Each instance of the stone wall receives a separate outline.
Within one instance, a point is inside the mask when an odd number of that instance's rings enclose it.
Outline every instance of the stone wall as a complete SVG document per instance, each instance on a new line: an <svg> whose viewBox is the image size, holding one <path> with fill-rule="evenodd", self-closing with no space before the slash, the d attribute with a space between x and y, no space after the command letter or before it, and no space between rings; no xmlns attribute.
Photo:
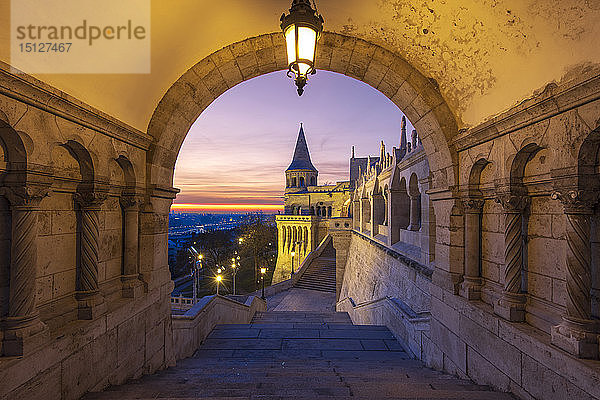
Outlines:
<svg viewBox="0 0 600 400"><path fill-rule="evenodd" d="M422 333L428 330L428 318L431 307L429 290L432 270L411 260L369 237L355 231L351 235L346 265L337 310L349 312L355 323L387 325L398 339L408 346L413 354L420 356L422 352ZM390 307L390 303L381 301L389 298L399 302L407 318L403 319L394 312L395 307Z"/></svg>
<svg viewBox="0 0 600 400"><path fill-rule="evenodd" d="M355 321L386 324L407 342L413 353L432 367L512 393L524 399L599 399L600 367L598 363L598 207L600 150L600 75L593 67L588 73L558 85L552 84L529 100L477 127L462 133L455 141L458 153L459 184L452 195L429 189L437 233L428 236L435 244L432 282L420 287L424 295L414 296L414 285L406 285L405 271L411 257L407 252L401 269L389 256L397 246L389 247L383 241L353 232L339 309L348 310ZM423 308L431 312L430 329L421 331L420 354L410 342L412 330L404 329L409 312L394 312L389 300L396 298L416 314Z"/></svg>
<svg viewBox="0 0 600 400"><path fill-rule="evenodd" d="M81 395L149 373L173 364L170 294L172 287L167 261L168 210L176 192L171 188L146 187L146 157L150 142L148 136L26 75L13 76L6 65L0 65L0 235L0 399L25 398L78 399Z"/></svg>
<svg viewBox="0 0 600 400"><path fill-rule="evenodd" d="M111 385L121 384L132 378L137 378L174 364L172 345L172 334L169 297L173 286L169 284L148 292L144 298L134 303L121 300L113 304L110 310L103 316L92 321L83 321L73 322L53 332L53 340L43 347L21 358L0 358L0 399L6 400L19 398L26 399L78 399L88 391L99 391Z"/></svg>
<svg viewBox="0 0 600 400"><path fill-rule="evenodd" d="M266 311L266 302L259 297L251 296L246 300L245 304L239 303L226 297L218 296L206 296L183 315L173 315L173 351L174 355L177 360L192 356L204 340L217 324L249 324L254 315L258 311Z"/></svg>

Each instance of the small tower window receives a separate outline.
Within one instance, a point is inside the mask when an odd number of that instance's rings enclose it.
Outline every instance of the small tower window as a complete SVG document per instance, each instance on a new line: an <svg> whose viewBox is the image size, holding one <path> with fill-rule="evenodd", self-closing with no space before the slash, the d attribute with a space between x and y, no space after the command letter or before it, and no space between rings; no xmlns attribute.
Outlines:
<svg viewBox="0 0 600 400"><path fill-rule="evenodd" d="M311 177L310 181L310 185L312 186L316 186L316 179L313 175L313 177Z"/></svg>
<svg viewBox="0 0 600 400"><path fill-rule="evenodd" d="M296 179L294 176L291 180L291 187L295 187L297 186L296 183Z"/></svg>
<svg viewBox="0 0 600 400"><path fill-rule="evenodd" d="M327 216L330 217L332 216L332 208L330 205L327 209Z"/></svg>
<svg viewBox="0 0 600 400"><path fill-rule="evenodd" d="M304 177L300 177L299 180L299 184L300 182L299 186L301 187L305 187L305 181Z"/></svg>

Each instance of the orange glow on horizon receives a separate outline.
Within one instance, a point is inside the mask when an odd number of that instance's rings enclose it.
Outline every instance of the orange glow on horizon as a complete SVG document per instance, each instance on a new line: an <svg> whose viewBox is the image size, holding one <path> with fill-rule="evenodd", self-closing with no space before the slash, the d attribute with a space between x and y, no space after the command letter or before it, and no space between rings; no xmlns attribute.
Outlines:
<svg viewBox="0 0 600 400"><path fill-rule="evenodd" d="M276 211L285 209L283 205L263 204L264 205L258 204L256 205L250 204L183 204L173 204L170 210L177 211L188 211L192 210L199 211Z"/></svg>

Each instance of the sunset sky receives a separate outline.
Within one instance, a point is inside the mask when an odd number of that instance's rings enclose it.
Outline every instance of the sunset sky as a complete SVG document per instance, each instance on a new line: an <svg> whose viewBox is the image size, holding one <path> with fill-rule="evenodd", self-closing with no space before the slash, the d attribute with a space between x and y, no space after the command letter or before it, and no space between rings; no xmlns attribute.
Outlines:
<svg viewBox="0 0 600 400"><path fill-rule="evenodd" d="M388 151L399 144L402 113L387 97L364 83L342 75L320 70L310 81L303 96L297 96L293 82L282 72L276 72L244 82L224 93L205 110L192 127L181 149L175 171L175 187L182 189L175 202L174 210L197 209L211 211L239 211L261 209L272 211L283 204L282 199L285 181L284 171L290 164L300 123L303 122L312 162L319 171L319 184L347 179L352 144L356 146L356 156L379 155L380 139L385 141Z"/></svg>

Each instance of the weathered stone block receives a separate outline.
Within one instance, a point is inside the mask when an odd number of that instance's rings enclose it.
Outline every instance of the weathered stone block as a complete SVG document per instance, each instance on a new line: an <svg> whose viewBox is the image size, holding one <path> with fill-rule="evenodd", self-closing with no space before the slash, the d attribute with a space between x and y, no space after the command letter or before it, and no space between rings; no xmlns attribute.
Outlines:
<svg viewBox="0 0 600 400"><path fill-rule="evenodd" d="M466 316L460 315L460 338L477 351L481 355L493 364L509 377L516 382L520 381L520 377L521 353L517 348L502 340L496 335L481 326L476 324Z"/></svg>
<svg viewBox="0 0 600 400"><path fill-rule="evenodd" d="M434 317L431 321L431 325L430 338L444 354L445 358L448 358L463 374L466 373L466 344L455 334L437 320ZM444 360L444 368L446 368L446 360ZM456 372L448 370L451 373Z"/></svg>
<svg viewBox="0 0 600 400"><path fill-rule="evenodd" d="M522 382L523 388L529 392L536 399L553 400L572 399L591 400L595 398L577 387L563 377L550 370L527 355L523 355L522 366ZM545 384L540 384L540 382L545 382Z"/></svg>
<svg viewBox="0 0 600 400"><path fill-rule="evenodd" d="M482 356L470 346L467 349L467 356L468 374L471 379L483 385L489 385L501 391L510 391L510 378L495 366L496 365Z"/></svg>

